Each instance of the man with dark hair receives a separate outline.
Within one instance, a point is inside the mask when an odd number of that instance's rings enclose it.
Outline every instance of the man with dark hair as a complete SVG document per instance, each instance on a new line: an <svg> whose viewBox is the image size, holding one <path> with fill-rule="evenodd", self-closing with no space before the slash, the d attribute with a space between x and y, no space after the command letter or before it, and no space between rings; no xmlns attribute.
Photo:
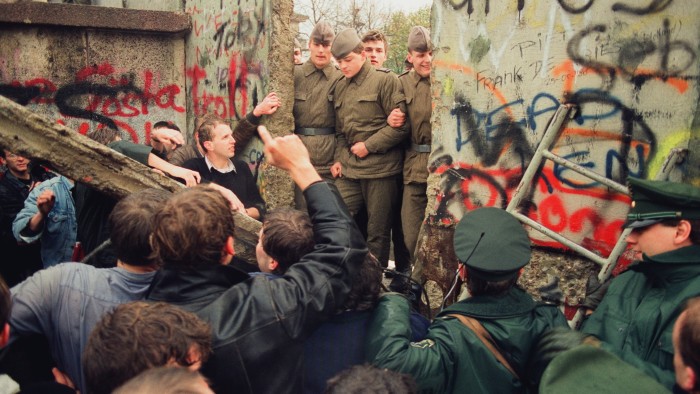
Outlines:
<svg viewBox="0 0 700 394"><path fill-rule="evenodd" d="M175 151L177 149L184 145L184 139L180 129L173 121L158 121L153 126L150 136L150 144L153 148L153 153L154 153L164 160L169 161L169 159Z"/></svg>
<svg viewBox="0 0 700 394"><path fill-rule="evenodd" d="M370 61L371 65L377 68L382 68L384 63L387 59L388 46L388 42L384 34L378 30L370 30L364 34L361 39L365 56Z"/></svg>
<svg viewBox="0 0 700 394"><path fill-rule="evenodd" d="M700 297L696 297L689 300L685 309L679 316L675 324L673 334L674 356L674 365L677 386L688 393L695 394L700 393Z"/></svg>
<svg viewBox="0 0 700 394"><path fill-rule="evenodd" d="M307 213L289 208L277 208L266 215L259 234L259 238L256 248L256 257L260 271L265 273L269 273L279 276L283 275L291 265L297 262L305 255L311 252L314 246L313 226Z"/></svg>
<svg viewBox="0 0 700 394"><path fill-rule="evenodd" d="M243 205L241 212L255 219L261 219L265 212L265 204L260 194L250 169L246 163L241 160L234 159L236 141L230 128L223 119L215 115L211 114L200 124L197 130L200 145L204 150L204 158L190 159L184 163L183 167L196 171L201 175L204 182L216 184L233 192Z"/></svg>
<svg viewBox="0 0 700 394"><path fill-rule="evenodd" d="M125 383L113 392L113 394L132 394L136 393L141 394L214 394L204 377L198 372L186 368L170 367L158 367L148 369Z"/></svg>
<svg viewBox="0 0 700 394"><path fill-rule="evenodd" d="M424 340L416 343L410 341L409 302L400 295L388 295L381 298L369 327L367 346L368 356L376 365L412 375L416 380L420 389L444 393L470 392L479 393L498 393L521 392L525 389L526 367L535 341L544 332L555 327L567 327L567 321L556 306L536 303L530 295L516 285L521 270L530 260L530 241L520 222L507 212L497 208L479 208L464 215L454 230L454 245L455 253L466 273L467 288L471 296L444 309L432 323Z"/></svg>
<svg viewBox="0 0 700 394"><path fill-rule="evenodd" d="M146 369L162 366L185 367L198 370L211 354L211 327L192 313L166 303L150 303L141 301L122 304L105 314L91 333L84 351L82 360L88 392L92 394L108 394Z"/></svg>
<svg viewBox="0 0 700 394"><path fill-rule="evenodd" d="M201 370L211 381L216 392L300 392L302 342L320 322L335 312L350 291L350 279L367 252L366 245L340 200L329 185L323 182L311 163L308 152L297 136L290 135L273 139L262 125L258 130L265 145L265 156L270 164L290 172L291 177L304 192L313 226L315 248L277 280L260 275L253 278L229 265L234 255L234 224L228 203L221 194L209 188L196 187L178 192L157 216L152 241L154 252L162 266L147 297L152 300L169 302L194 312L213 327L213 355Z"/></svg>
<svg viewBox="0 0 700 394"><path fill-rule="evenodd" d="M354 366L339 373L328 381L324 393L329 394L350 394L373 393L380 393L413 394L418 392L418 388L414 379L408 375L395 372L390 370L377 368L371 365L366 364Z"/></svg>
<svg viewBox="0 0 700 394"><path fill-rule="evenodd" d="M310 55L308 60L304 63L294 67L294 102L293 111L295 127L294 133L302 140L309 151L311 162L324 180L332 182L333 178L330 168L333 164L336 146L336 119L331 96L333 87L342 75L336 66L331 63L331 44L336 35L329 22L321 21L314 26L308 44ZM304 210L306 205L299 187L295 187L295 209Z"/></svg>
<svg viewBox="0 0 700 394"><path fill-rule="evenodd" d="M31 190L40 183L53 177L53 174L48 173L43 167L37 165L33 166L27 158L0 147L0 156L5 160L7 168L0 176L0 249L3 255L0 264L0 273L5 279L9 286L13 286L43 267L40 252L40 245L19 243L14 236L12 230L12 223L23 207L25 201Z"/></svg>
<svg viewBox="0 0 700 394"><path fill-rule="evenodd" d="M344 78L337 82L332 93L338 131L335 164L330 168L341 196L353 215L365 207L368 215L367 232L367 242L371 252L385 268L388 264L391 227L399 197L399 184L397 178L403 168L403 153L399 145L407 136L405 126L394 128L387 124L387 117L395 107L405 112L404 99L397 76L387 70L375 69L366 59L362 43L353 29L346 29L337 35L330 50L338 61Z"/></svg>
<svg viewBox="0 0 700 394"><path fill-rule="evenodd" d="M653 181L630 178L629 183L633 202L625 225L633 231L628 235L627 241L636 261L627 271L614 278L600 304L584 322L581 331L600 339L604 348L653 377L670 390L674 383L674 364L672 336L674 323L682 311L682 305L687 299L700 295L700 189L691 185L664 181Z"/></svg>
<svg viewBox="0 0 700 394"><path fill-rule="evenodd" d="M10 321L13 337L35 334L42 334L47 337L55 361L59 369L67 374L81 392L86 392L80 361L80 356L92 328L105 313L121 303L142 299L150 284L157 266L150 257L152 251L149 245L149 239L152 229L152 218L171 194L162 190L148 189L132 194L119 201L109 217L109 226L114 236L111 240L118 259L117 268L97 269L87 264L65 263L41 271L13 288L13 313Z"/></svg>
<svg viewBox="0 0 700 394"><path fill-rule="evenodd" d="M233 137L237 142L235 152L237 155L247 146L250 141L257 133L257 128L263 115L270 115L276 112L281 103L275 92L271 92L250 112L240 119L233 130ZM170 157L170 163L177 166L182 166L186 161L196 158L203 158L204 152L198 141L198 130L201 123L210 115L206 113L203 117L195 120L195 127L192 136L187 144L175 150Z"/></svg>

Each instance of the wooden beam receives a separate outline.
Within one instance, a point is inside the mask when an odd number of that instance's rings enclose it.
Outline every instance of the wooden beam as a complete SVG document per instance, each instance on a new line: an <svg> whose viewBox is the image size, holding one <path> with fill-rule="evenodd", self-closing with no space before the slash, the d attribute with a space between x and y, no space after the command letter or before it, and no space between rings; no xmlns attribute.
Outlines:
<svg viewBox="0 0 700 394"><path fill-rule="evenodd" d="M148 167L80 134L35 113L0 95L0 145L11 151L19 153L28 158L45 162L59 173L69 178L86 184L93 188L116 198L121 198L136 191L148 188L159 188L174 192L185 186L153 171ZM237 255L252 264L256 264L255 250L261 223L242 214L234 213L234 219L236 223L236 249Z"/></svg>

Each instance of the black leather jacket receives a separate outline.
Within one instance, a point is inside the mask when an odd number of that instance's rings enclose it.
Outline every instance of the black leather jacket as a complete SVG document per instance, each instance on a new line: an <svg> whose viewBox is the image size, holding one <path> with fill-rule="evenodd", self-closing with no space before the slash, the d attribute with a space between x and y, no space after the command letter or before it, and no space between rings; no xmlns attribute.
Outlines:
<svg viewBox="0 0 700 394"><path fill-rule="evenodd" d="M211 380L213 389L219 393L271 393L300 392L300 378L302 374L303 342L322 321L334 313L343 303L350 290L350 271L357 270L367 253L366 244L337 192L325 182L318 182L307 188L304 193L314 227L315 249L290 268L282 278L271 280L264 276L250 277L231 266L209 266L190 271L176 271L165 267L155 277L148 299L173 303L195 313L211 324L213 332L213 355L202 369L203 374Z"/></svg>

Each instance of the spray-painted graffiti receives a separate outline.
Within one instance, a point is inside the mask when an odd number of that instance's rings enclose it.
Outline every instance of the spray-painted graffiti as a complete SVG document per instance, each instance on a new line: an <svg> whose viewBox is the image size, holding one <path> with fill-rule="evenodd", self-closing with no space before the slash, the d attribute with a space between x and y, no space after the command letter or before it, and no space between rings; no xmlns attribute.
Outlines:
<svg viewBox="0 0 700 394"><path fill-rule="evenodd" d="M51 113L55 110L59 122L73 126L83 135L92 127L90 122L96 122L95 127L110 127L124 131L137 143L142 135L146 142L150 139L151 121L146 119L155 111L171 115L166 118L171 120L176 113L184 113L184 93L177 84L163 83L157 73L147 69L138 72L119 70L108 62L97 65L88 66L76 71L73 82L63 83L45 78L32 78L24 80L14 80L8 83L0 84L0 94L11 98L23 105L28 105L40 113Z"/></svg>
<svg viewBox="0 0 700 394"><path fill-rule="evenodd" d="M575 117L568 121L551 149L553 153L623 184L628 176L654 179L658 165L670 149L682 141L677 133L688 129L694 115L698 96L697 22L689 16L687 4L670 0L626 1L520 1L498 2L463 0L438 3L434 33L437 46L451 49L437 54L434 61L435 75L441 92L433 115L440 133L434 136L434 148L429 170L438 180L428 224L441 226L454 224L465 212L480 206L507 206L559 103L573 103L578 109ZM519 210L549 228L603 255L610 251L620 234L629 198L554 162L545 162L529 190ZM562 247L555 242L533 231L533 241L540 245Z"/></svg>

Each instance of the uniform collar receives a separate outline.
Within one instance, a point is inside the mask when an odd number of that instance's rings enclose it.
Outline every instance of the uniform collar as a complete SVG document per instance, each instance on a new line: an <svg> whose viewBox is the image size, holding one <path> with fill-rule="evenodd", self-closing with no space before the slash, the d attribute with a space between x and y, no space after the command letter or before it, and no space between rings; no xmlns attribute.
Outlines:
<svg viewBox="0 0 700 394"><path fill-rule="evenodd" d="M311 60L307 60L302 66L302 70L305 77L307 77L317 71L321 71L327 79L331 78L334 66L330 63L320 70L313 64Z"/></svg>
<svg viewBox="0 0 700 394"><path fill-rule="evenodd" d="M700 263L700 245L692 245L656 255L652 257L643 254L643 262L648 263L671 264L677 264Z"/></svg>
<svg viewBox="0 0 700 394"><path fill-rule="evenodd" d="M363 65L360 70L355 76L350 79L350 82L354 82L358 85L362 85L362 84L369 74L371 72L376 72L376 71L369 61L369 59L366 59Z"/></svg>
<svg viewBox="0 0 700 394"><path fill-rule="evenodd" d="M429 78L424 78L419 75L415 70L416 69L409 70L408 77L412 78L410 79L413 85L416 86L424 79L428 79Z"/></svg>

